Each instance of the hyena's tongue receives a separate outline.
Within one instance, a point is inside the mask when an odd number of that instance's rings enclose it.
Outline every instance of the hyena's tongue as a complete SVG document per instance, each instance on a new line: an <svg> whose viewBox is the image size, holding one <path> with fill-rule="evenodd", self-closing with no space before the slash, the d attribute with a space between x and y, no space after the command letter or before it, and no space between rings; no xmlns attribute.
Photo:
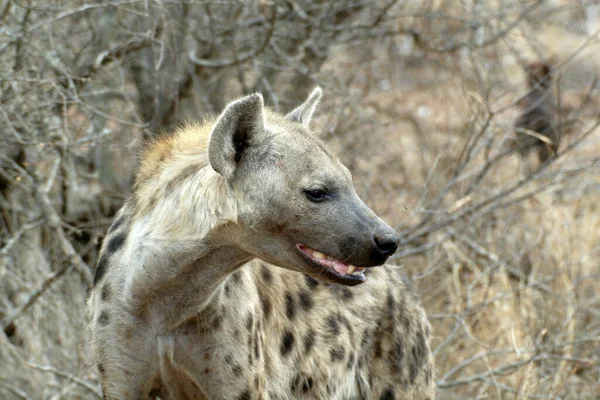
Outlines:
<svg viewBox="0 0 600 400"><path fill-rule="evenodd" d="M345 275L348 271L348 266L342 263L335 261L333 261L333 267L337 273L338 272L341 275Z"/></svg>
<svg viewBox="0 0 600 400"><path fill-rule="evenodd" d="M366 268L362 267L357 267L353 265L348 265L334 259L334 258L309 248L303 245L297 245L299 249L303 252L307 254L314 260L319 263L323 266L335 270L340 276L349 275L355 275L359 276L363 274Z"/></svg>
<svg viewBox="0 0 600 400"><path fill-rule="evenodd" d="M320 258L320 254L319 252L317 256L319 260L319 262L328 267L333 269L342 276L347 274L349 269L348 265L345 264L338 261L327 258Z"/></svg>

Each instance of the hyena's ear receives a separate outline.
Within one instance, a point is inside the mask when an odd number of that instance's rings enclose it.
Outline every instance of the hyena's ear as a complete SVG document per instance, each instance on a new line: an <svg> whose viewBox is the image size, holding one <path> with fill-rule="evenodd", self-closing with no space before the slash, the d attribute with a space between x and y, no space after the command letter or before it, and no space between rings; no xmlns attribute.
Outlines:
<svg viewBox="0 0 600 400"><path fill-rule="evenodd" d="M287 113L287 118L293 121L298 122L308 127L312 116L321 98L322 94L321 88L317 86L310 94L305 102L296 108L288 114Z"/></svg>
<svg viewBox="0 0 600 400"><path fill-rule="evenodd" d="M263 106L263 97L259 94L252 94L229 104L221 114L218 119L211 133L208 150L209 160L211 167L225 178L230 178L248 147L253 135L262 131L264 127Z"/></svg>

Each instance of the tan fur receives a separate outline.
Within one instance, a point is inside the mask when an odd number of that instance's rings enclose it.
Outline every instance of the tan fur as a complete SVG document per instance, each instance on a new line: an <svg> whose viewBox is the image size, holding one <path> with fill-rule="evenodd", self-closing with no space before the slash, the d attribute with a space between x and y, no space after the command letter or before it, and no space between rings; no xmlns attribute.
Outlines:
<svg viewBox="0 0 600 400"><path fill-rule="evenodd" d="M159 397L163 399L420 399L433 398L433 361L429 345L429 324L422 308L399 273L392 267L368 268L366 283L358 285L314 268L293 245L301 242L346 262L369 267L382 264L389 254L382 257L374 238L390 237L393 231L357 198L348 172L307 127L320 93L313 92L310 99L287 117L262 108L262 98L249 97L231 104L218 119L212 118L201 124L189 124L149 145L143 152L133 195L118 214L103 246L89 303L94 356L99 368L104 395L108 399L130 399ZM335 195L330 201L315 203L307 199L303 191L324 185Z"/></svg>

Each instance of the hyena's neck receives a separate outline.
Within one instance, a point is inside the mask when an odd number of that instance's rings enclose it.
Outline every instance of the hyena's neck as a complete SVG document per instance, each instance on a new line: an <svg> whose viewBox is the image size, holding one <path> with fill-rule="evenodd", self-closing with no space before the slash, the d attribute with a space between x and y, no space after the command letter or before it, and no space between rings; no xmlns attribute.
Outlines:
<svg viewBox="0 0 600 400"><path fill-rule="evenodd" d="M170 166L157 178L155 183L167 184L168 188L161 187L151 190L142 186L122 212L132 216L124 250L115 256L124 268L124 294L136 313L155 319L162 318L167 326L173 326L189 315L197 314L206 306L227 276L244 263L250 260L250 256L235 245L237 206L230 199L229 189L209 166ZM166 173L172 177L165 178Z"/></svg>
<svg viewBox="0 0 600 400"><path fill-rule="evenodd" d="M142 229L134 224L127 239L128 244L119 261L125 267L124 292L134 313L152 320L155 325L161 325L167 328L172 328L190 318L197 316L210 302L215 300L222 284L238 267L251 260L251 256L232 243L215 244L221 236L218 229L210 232L200 240L174 241L158 232L149 231L142 236L135 231Z"/></svg>

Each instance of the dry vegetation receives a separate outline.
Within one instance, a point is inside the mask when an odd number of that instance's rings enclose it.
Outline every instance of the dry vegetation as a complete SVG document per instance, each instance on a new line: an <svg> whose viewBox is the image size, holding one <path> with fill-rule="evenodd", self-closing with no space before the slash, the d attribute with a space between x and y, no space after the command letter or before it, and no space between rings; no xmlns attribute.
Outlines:
<svg viewBox="0 0 600 400"><path fill-rule="evenodd" d="M129 192L136 153L147 138L186 119L217 111L231 98L258 90L275 109L288 110L316 84L323 86L326 97L314 123L352 171L359 195L402 234L403 244L395 258L417 287L433 325L439 398L513 398L598 399L600 395L600 166L600 105L595 76L600 57L600 7L590 0L474 0L348 1L324 0L237 2L193 0L151 1L131 0L65 1L5 0L0 1L0 386L0 399L100 398L99 386L87 352L85 298L98 249L113 215ZM518 138L512 129L520 98L527 94L523 65L535 59L550 59L554 65L557 129L563 134L557 157L540 166L535 156L523 159L515 149Z"/></svg>

